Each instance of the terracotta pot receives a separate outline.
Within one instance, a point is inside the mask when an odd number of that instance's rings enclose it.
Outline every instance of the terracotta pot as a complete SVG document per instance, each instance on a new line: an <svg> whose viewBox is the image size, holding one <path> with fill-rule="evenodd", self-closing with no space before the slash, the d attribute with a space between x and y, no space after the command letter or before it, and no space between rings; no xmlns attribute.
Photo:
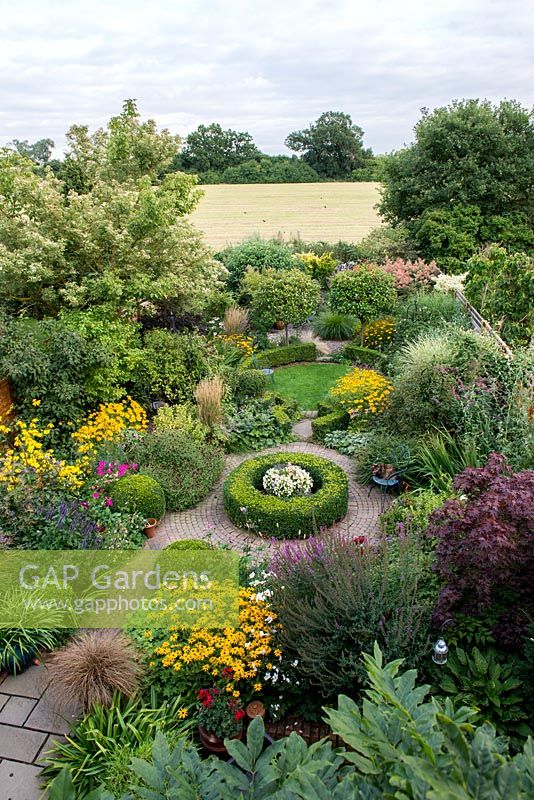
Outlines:
<svg viewBox="0 0 534 800"><path fill-rule="evenodd" d="M253 719L258 716L264 719L265 715L265 708L262 702L258 700L252 700L246 707L246 714L249 719Z"/></svg>
<svg viewBox="0 0 534 800"><path fill-rule="evenodd" d="M222 740L214 734L207 731L200 723L198 726L198 730L201 743L206 750L215 753L227 753L223 738ZM242 728L234 738L241 740L243 735L243 730Z"/></svg>
<svg viewBox="0 0 534 800"><path fill-rule="evenodd" d="M149 518L146 525L144 529L145 534L148 538L152 538L155 536L158 520L153 518Z"/></svg>

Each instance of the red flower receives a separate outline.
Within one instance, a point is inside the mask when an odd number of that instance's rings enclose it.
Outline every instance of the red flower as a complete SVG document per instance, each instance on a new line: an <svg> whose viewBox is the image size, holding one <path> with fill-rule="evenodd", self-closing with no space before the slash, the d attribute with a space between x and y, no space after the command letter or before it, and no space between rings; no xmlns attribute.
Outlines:
<svg viewBox="0 0 534 800"><path fill-rule="evenodd" d="M211 694L208 690L202 689L198 692L199 700L203 703L204 707L209 707L214 699Z"/></svg>
<svg viewBox="0 0 534 800"><path fill-rule="evenodd" d="M241 709L235 712L235 720L239 722L245 715L245 711Z"/></svg>
<svg viewBox="0 0 534 800"><path fill-rule="evenodd" d="M232 679L234 675L234 671L233 669L229 667L225 667L221 672L221 673L223 677L227 677L230 679Z"/></svg>
<svg viewBox="0 0 534 800"><path fill-rule="evenodd" d="M358 544L363 546L366 542L367 540L366 536L361 535L353 538L354 543Z"/></svg>

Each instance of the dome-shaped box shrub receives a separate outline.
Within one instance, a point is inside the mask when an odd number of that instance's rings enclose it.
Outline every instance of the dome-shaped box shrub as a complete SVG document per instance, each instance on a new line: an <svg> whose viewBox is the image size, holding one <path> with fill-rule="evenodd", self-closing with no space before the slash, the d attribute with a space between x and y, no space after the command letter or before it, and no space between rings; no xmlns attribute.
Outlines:
<svg viewBox="0 0 534 800"><path fill-rule="evenodd" d="M264 536L285 539L303 538L318 533L321 528L328 527L340 520L346 515L348 507L348 478L343 469L327 459L311 455L298 453L276 453L270 455L249 459L236 468L226 479L223 489L224 507L229 518L238 527L251 530ZM311 495L281 498L265 493L262 487L263 475L272 467L285 463L295 464L310 472L314 485Z"/></svg>
<svg viewBox="0 0 534 800"><path fill-rule="evenodd" d="M121 510L140 513L146 519L153 518L159 521L164 516L166 508L165 496L162 488L156 480L146 475L132 474L121 478L111 485L108 491L116 510Z"/></svg>

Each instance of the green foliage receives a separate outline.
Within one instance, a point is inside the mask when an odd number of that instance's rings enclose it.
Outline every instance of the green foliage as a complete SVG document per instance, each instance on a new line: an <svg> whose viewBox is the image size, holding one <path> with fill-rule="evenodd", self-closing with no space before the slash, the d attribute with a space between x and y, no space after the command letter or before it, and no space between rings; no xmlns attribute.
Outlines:
<svg viewBox="0 0 534 800"><path fill-rule="evenodd" d="M444 492L451 486L454 477L468 467L479 467L483 465L484 461L480 456L475 445L456 440L450 433L444 431L429 435L420 443L417 453L417 459L414 470L423 482L428 482L437 491Z"/></svg>
<svg viewBox="0 0 534 800"><path fill-rule="evenodd" d="M192 726L190 721L180 722L176 714L182 703L181 697L176 697L169 703L159 704L156 695L152 690L149 705L144 704L141 698L127 700L116 694L110 708L98 706L76 723L64 742L58 741L49 757L43 773L49 784L67 768L77 797L84 798L103 783L112 791L112 797L116 797L127 790L131 780L131 759L146 758L150 754L152 740L157 732L166 734L171 742L186 738Z"/></svg>
<svg viewBox="0 0 534 800"><path fill-rule="evenodd" d="M426 209L446 208L452 205L477 206L483 217L515 211L532 212L530 177L534 140L534 124L528 110L513 101L504 101L494 107L489 101L463 100L430 112L425 111L415 130L415 143L387 159L384 171L384 188L380 212L389 220L395 222L419 219Z"/></svg>
<svg viewBox="0 0 534 800"><path fill-rule="evenodd" d="M236 166L227 167L223 172L213 176L209 183L226 183L230 184L255 183L290 183L317 182L321 180L317 172L296 156L289 157L280 155L270 156L264 154L259 158L244 162ZM204 176L201 175L201 182L209 182L204 180Z"/></svg>
<svg viewBox="0 0 534 800"><path fill-rule="evenodd" d="M223 466L223 458L220 450L207 442L195 442L188 434L181 431L165 430L146 434L130 446L129 457L139 463L141 472L153 478L161 484L165 495L167 510L172 511L184 510L195 505L207 495L219 477Z"/></svg>
<svg viewBox="0 0 534 800"><path fill-rule="evenodd" d="M213 545L206 541L197 539L185 539L183 540L177 540L166 546L165 549L178 550L178 551L201 550L213 550Z"/></svg>
<svg viewBox="0 0 534 800"><path fill-rule="evenodd" d="M383 315L391 309L395 302L397 294L394 285L394 280L392 276L373 266L362 266L355 270L346 270L336 274L332 280L331 287L330 301L332 308L340 313L353 316L361 320L361 344L363 345L366 323Z"/></svg>
<svg viewBox="0 0 534 800"><path fill-rule="evenodd" d="M252 450L260 450L287 441L291 440L291 417L286 411L283 405L278 404L271 397L267 396L259 400L247 402L234 412L229 414L226 420L226 427L228 434L226 449L230 452L244 452Z"/></svg>
<svg viewBox="0 0 534 800"><path fill-rule="evenodd" d="M200 442L204 441L208 435L209 429L199 420L194 407L191 403L183 403L159 408L153 420L154 430L158 431L171 430L178 430L189 435L194 440Z"/></svg>
<svg viewBox="0 0 534 800"><path fill-rule="evenodd" d="M119 511L127 511L141 514L145 520L152 518L159 520L163 518L166 508L165 496L162 488L158 482L147 475L134 474L122 477L109 486L108 493L113 501L114 508Z"/></svg>
<svg viewBox="0 0 534 800"><path fill-rule="evenodd" d="M340 112L329 111L324 113L306 129L290 133L285 141L286 146L292 150L303 153L302 158L322 177L330 179L350 179L353 170L365 166L366 161L371 158L371 151L363 148L363 130L353 123L350 115Z"/></svg>
<svg viewBox="0 0 534 800"><path fill-rule="evenodd" d="M382 530L388 536L407 534L421 536L427 528L430 515L453 495L449 487L439 492L432 489L420 489L405 493L396 498L388 509L381 515L380 522Z"/></svg>
<svg viewBox="0 0 534 800"><path fill-rule="evenodd" d="M317 281L323 290L327 290L329 285L330 278L335 271L338 262L332 253L327 251L318 255L312 252L306 252L299 254L299 258L313 279Z"/></svg>
<svg viewBox="0 0 534 800"><path fill-rule="evenodd" d="M349 414L343 410L335 410L330 413L316 417L311 422L312 427L313 439L318 442L324 442L326 435L334 431L345 430L348 426L350 419Z"/></svg>
<svg viewBox="0 0 534 800"><path fill-rule="evenodd" d="M298 269L281 270L266 269L259 277L252 294L251 310L253 315L261 319L270 326L277 321L283 321L286 331L286 344L288 344L288 324L300 325L311 314L316 310L319 300L320 293L318 283Z"/></svg>
<svg viewBox="0 0 534 800"><path fill-rule="evenodd" d="M381 429L370 431L356 456L356 477L359 483L368 484L372 479L374 465L391 463L392 455L395 449L402 447L406 447L410 450L412 462L402 476L409 482L415 482L413 466L413 461L417 453L417 443L411 438Z"/></svg>
<svg viewBox="0 0 534 800"><path fill-rule="evenodd" d="M368 433L355 432L350 430L340 430L336 429L324 435L323 443L327 447L348 456L352 456L356 455L367 440Z"/></svg>
<svg viewBox="0 0 534 800"><path fill-rule="evenodd" d="M499 328L504 338L513 343L528 344L534 333L534 259L525 253L508 254L504 248L496 245L491 246L471 257L467 263L468 272L465 287L466 296L482 315Z"/></svg>
<svg viewBox="0 0 534 800"><path fill-rule="evenodd" d="M42 420L56 423L73 421L80 417L89 404L87 387L91 387L99 370L103 366L105 355L102 349L78 333L70 330L61 321L50 319L42 320L5 318L0 325L0 373L10 378L14 391L16 407L19 413L28 418L38 415ZM41 401L38 413L32 403L33 399Z"/></svg>
<svg viewBox="0 0 534 800"><path fill-rule="evenodd" d="M103 305L82 311L62 311L58 317L69 331L74 331L84 338L95 353L102 353L102 364L95 369L85 387L86 394L91 403L118 401L127 394L127 387L133 379L141 356L138 324L118 317L114 309Z"/></svg>
<svg viewBox="0 0 534 800"><path fill-rule="evenodd" d="M135 107L130 102L121 116L111 120L107 131L98 131L91 137L86 127L73 127L68 135L69 149L58 180L50 171L38 176L31 161L7 150L0 152L0 249L3 267L0 300L37 315L54 314L62 307L83 308L104 303L119 309L137 310L141 301L172 301L175 308L193 310L201 307L208 288L215 289L223 271L185 216L191 212L200 197L194 177L176 173L157 178L177 150L177 143L165 131L158 135L153 122L140 123Z"/></svg>
<svg viewBox="0 0 534 800"><path fill-rule="evenodd" d="M402 345L411 341L424 332L436 333L441 329L447 328L449 323L461 328L467 328L469 324L467 316L461 304L450 294L442 292L424 292L420 291L403 301L399 302L395 311L395 329L394 346L398 348Z"/></svg>
<svg viewBox="0 0 534 800"><path fill-rule="evenodd" d="M357 327L357 323L356 318L335 312L324 312L314 319L312 327L314 334L325 340L345 340L352 339L355 334Z"/></svg>
<svg viewBox="0 0 534 800"><path fill-rule="evenodd" d="M253 358L254 365L258 368L271 368L285 365L297 362L315 361L317 357L317 347L312 341L311 343L300 343L277 347L256 354Z"/></svg>
<svg viewBox="0 0 534 800"><path fill-rule="evenodd" d="M448 700L443 704L427 698L429 686L416 686L416 672L411 670L400 673L400 659L384 665L380 649L376 645L373 656L363 656L369 684L362 710L346 696L339 696L337 709L325 709L329 725L350 749L333 750L330 742L324 739L309 747L296 732L264 749L264 724L260 717L255 718L248 727L246 744L229 739L226 744L233 763L211 758L203 762L194 748L179 738L175 745L160 733L156 734L150 758L133 762L132 769L137 781L132 787L130 798L158 800L190 800L239 797L243 800L262 800L267 797L290 797L296 800L326 799L343 800L391 800L400 793L412 800L473 800L478 797L499 800L528 800L534 791L534 748L531 740L526 743L522 752L511 759L504 740L496 738L494 729L490 725L472 726L473 710L464 707L456 710ZM52 800L72 800L67 793ZM97 800L110 800L103 791Z"/></svg>
<svg viewBox="0 0 534 800"><path fill-rule="evenodd" d="M265 391L267 384L267 376L259 369L237 369L232 371L230 376L229 383L233 396L238 404L248 399L260 397Z"/></svg>
<svg viewBox="0 0 534 800"><path fill-rule="evenodd" d="M154 398L165 400L170 403L183 403L193 400L196 386L201 379L212 376L218 359L215 353L209 351L206 339L195 333L176 334L165 330L155 329L146 333L141 360L136 369L133 384L133 394L140 401L145 403Z"/></svg>
<svg viewBox="0 0 534 800"><path fill-rule="evenodd" d="M197 129L188 135L182 152L179 157L177 167L190 171L202 173L211 171L219 172L255 158L261 155L254 143L250 134L245 132L239 132L229 129L224 131L218 123L212 123L208 125L199 125Z"/></svg>
<svg viewBox="0 0 534 800"><path fill-rule="evenodd" d="M227 248L216 254L218 259L222 262L228 271L228 285L232 291L237 291L248 266L259 273L268 268L282 270L290 269L294 264L294 258L290 248L286 244L273 240L266 240L255 238Z"/></svg>
<svg viewBox="0 0 534 800"><path fill-rule="evenodd" d="M41 650L52 650L63 642L67 629L56 629L46 626L42 628L34 627L36 621L32 621L32 625L27 627L21 625L17 627L0 627L0 670L7 670L9 674L16 675L22 673L32 662ZM46 620L47 625L51 620Z"/></svg>
<svg viewBox="0 0 534 800"><path fill-rule="evenodd" d="M262 535L278 538L304 538L319 531L323 527L328 527L345 516L348 502L348 481L345 472L335 464L323 458L300 453L283 453L283 463L295 464L307 470L312 476L315 488L311 495L288 498L280 498L264 493L261 482L266 471L270 468L279 464L281 460L280 453L247 460L229 475L223 486L224 507L229 518L239 527L251 530Z"/></svg>
<svg viewBox="0 0 534 800"><path fill-rule="evenodd" d="M417 257L417 249L406 226L402 225L390 226L383 225L374 229L356 245L354 251L350 253L348 258L343 258L342 261L367 261L373 263L382 264L386 261L401 258L411 260Z"/></svg>
<svg viewBox="0 0 534 800"><path fill-rule="evenodd" d="M383 354L379 351L358 345L355 343L351 342L344 345L340 352L341 358L349 360L354 364L373 367L379 369L383 369L385 360Z"/></svg>
<svg viewBox="0 0 534 800"><path fill-rule="evenodd" d="M525 721L527 717L521 690L521 681L513 664L502 659L494 648L485 648L483 652L477 647L473 647L468 653L460 647L454 647L450 653L446 665L436 670L437 692L450 696L456 704L465 704L477 709L477 721L492 723L500 734L514 738L528 736L531 732Z"/></svg>

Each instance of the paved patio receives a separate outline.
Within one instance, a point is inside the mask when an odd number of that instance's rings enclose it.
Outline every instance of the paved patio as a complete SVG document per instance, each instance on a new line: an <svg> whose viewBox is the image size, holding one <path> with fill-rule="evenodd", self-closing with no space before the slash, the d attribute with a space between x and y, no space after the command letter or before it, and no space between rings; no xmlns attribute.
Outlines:
<svg viewBox="0 0 534 800"><path fill-rule="evenodd" d="M63 708L59 709L47 690L48 683L46 668L42 665L31 667L20 676L0 676L0 800L38 800L42 795L39 774L44 754L53 748L55 742L68 732L69 727L75 716L72 709Z"/></svg>

